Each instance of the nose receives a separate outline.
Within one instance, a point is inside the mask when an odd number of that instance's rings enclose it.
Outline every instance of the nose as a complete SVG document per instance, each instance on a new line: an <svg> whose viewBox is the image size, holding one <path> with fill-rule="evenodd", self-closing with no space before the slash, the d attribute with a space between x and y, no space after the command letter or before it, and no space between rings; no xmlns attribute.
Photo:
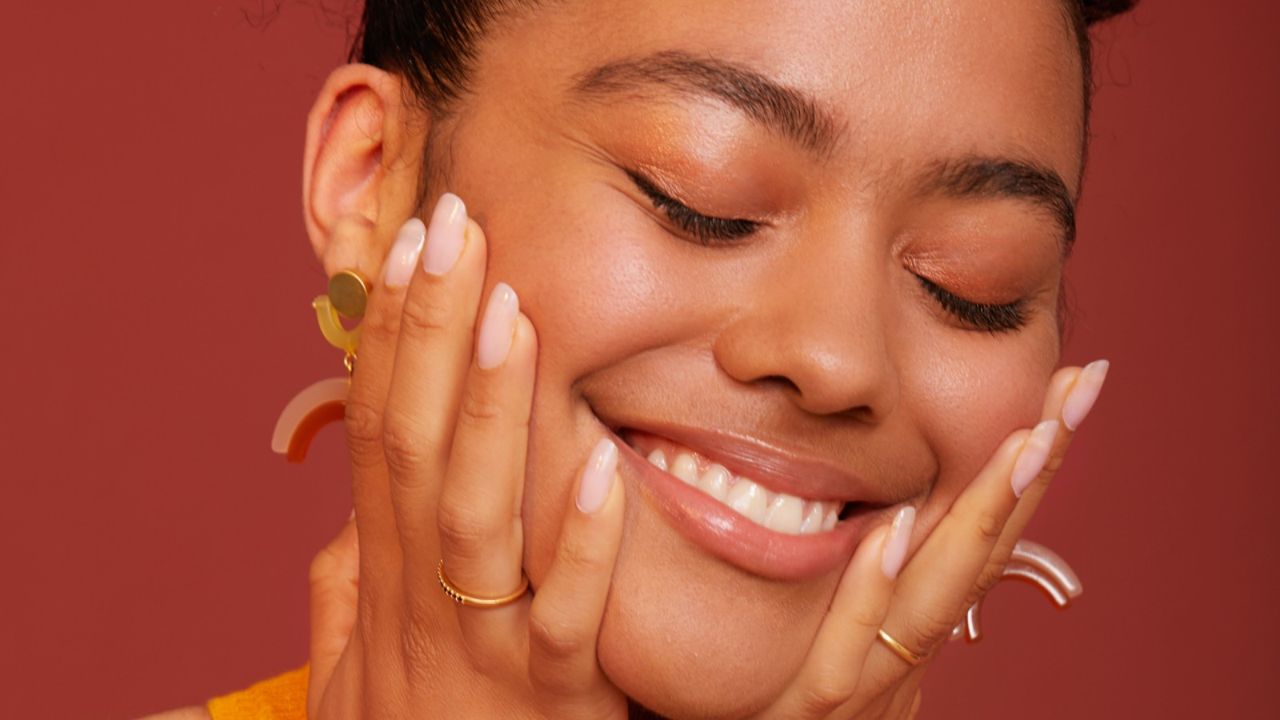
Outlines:
<svg viewBox="0 0 1280 720"><path fill-rule="evenodd" d="M816 243L806 251L788 253L783 262L774 265L769 278L748 289L746 302L716 337L713 352L719 366L738 382L777 389L803 410L816 415L844 415L874 424L892 412L899 399L899 384L887 334L893 322L887 267L874 251L824 253Z"/></svg>

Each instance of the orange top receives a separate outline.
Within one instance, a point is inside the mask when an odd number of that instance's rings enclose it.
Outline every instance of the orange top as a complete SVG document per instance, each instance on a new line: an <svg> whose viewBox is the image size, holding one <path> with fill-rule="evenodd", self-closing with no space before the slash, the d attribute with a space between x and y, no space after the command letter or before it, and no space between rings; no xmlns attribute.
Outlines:
<svg viewBox="0 0 1280 720"><path fill-rule="evenodd" d="M309 665L252 685L247 689L212 699L207 704L207 708L213 720L306 720L306 707Z"/></svg>

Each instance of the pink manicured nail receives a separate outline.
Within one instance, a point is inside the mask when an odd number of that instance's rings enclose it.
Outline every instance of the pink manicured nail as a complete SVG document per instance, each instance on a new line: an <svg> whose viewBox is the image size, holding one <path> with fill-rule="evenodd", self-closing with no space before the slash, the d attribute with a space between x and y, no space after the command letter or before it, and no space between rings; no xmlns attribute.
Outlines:
<svg viewBox="0 0 1280 720"><path fill-rule="evenodd" d="M1109 360L1097 360L1087 365L1081 372L1062 409L1062 422L1069 430L1075 431L1087 416L1098 398L1109 369Z"/></svg>
<svg viewBox="0 0 1280 720"><path fill-rule="evenodd" d="M445 193L440 198L433 213L430 225L427 231L425 251L423 257L424 270L432 275L441 276L448 272L454 266L460 255L463 247L467 216L465 205L459 197L451 193Z"/></svg>
<svg viewBox="0 0 1280 720"><path fill-rule="evenodd" d="M422 220L415 217L405 222L398 232L387 258L384 271L384 284L390 287L404 287L409 284L425 240L426 228Z"/></svg>
<svg viewBox="0 0 1280 720"><path fill-rule="evenodd" d="M507 284L499 282L494 288L490 296L481 325L477 346L477 364L483 369L490 369L503 363L509 353L519 309L519 302L515 291Z"/></svg>
<svg viewBox="0 0 1280 720"><path fill-rule="evenodd" d="M1011 484L1015 497L1019 497L1044 468L1052 448L1060 423L1055 420L1046 420L1035 426L1022 448L1015 463L1011 478Z"/></svg>
<svg viewBox="0 0 1280 720"><path fill-rule="evenodd" d="M589 514L597 512L604 504L609 494L615 477L618 455L617 448L608 438L600 440L595 447L583 471L576 504L580 511Z"/></svg>
<svg viewBox="0 0 1280 720"><path fill-rule="evenodd" d="M894 579L900 571L905 560L916 513L915 507L905 506L899 510L894 519L882 552L882 571L887 578Z"/></svg>

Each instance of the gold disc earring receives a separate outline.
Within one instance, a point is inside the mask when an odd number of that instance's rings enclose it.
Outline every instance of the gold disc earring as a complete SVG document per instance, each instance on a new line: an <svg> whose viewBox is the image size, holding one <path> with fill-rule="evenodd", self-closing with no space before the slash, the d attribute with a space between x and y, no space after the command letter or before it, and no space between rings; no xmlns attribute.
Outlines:
<svg viewBox="0 0 1280 720"><path fill-rule="evenodd" d="M365 313L369 291L368 283L358 271L349 268L336 274L329 281L327 294L316 297L312 303L320 329L327 342L344 352L343 362L347 372L346 376L321 380L300 391L286 406L277 420L272 439L272 450L286 456L289 462L302 462L313 438L322 427L343 418L351 376L354 372L360 336L359 324L349 330L343 325L342 318L359 321Z"/></svg>

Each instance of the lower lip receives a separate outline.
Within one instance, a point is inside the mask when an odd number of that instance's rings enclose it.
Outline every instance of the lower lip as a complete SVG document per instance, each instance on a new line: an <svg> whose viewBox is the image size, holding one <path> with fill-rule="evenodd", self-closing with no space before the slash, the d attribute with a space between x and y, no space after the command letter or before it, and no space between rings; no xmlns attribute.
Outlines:
<svg viewBox="0 0 1280 720"><path fill-rule="evenodd" d="M840 521L833 530L810 535L792 535L772 531L749 520L713 498L652 465L615 434L612 439L618 446L625 473L639 479L640 487L682 535L714 556L753 574L776 580L797 581L815 578L847 564L855 548L879 513L862 512Z"/></svg>

